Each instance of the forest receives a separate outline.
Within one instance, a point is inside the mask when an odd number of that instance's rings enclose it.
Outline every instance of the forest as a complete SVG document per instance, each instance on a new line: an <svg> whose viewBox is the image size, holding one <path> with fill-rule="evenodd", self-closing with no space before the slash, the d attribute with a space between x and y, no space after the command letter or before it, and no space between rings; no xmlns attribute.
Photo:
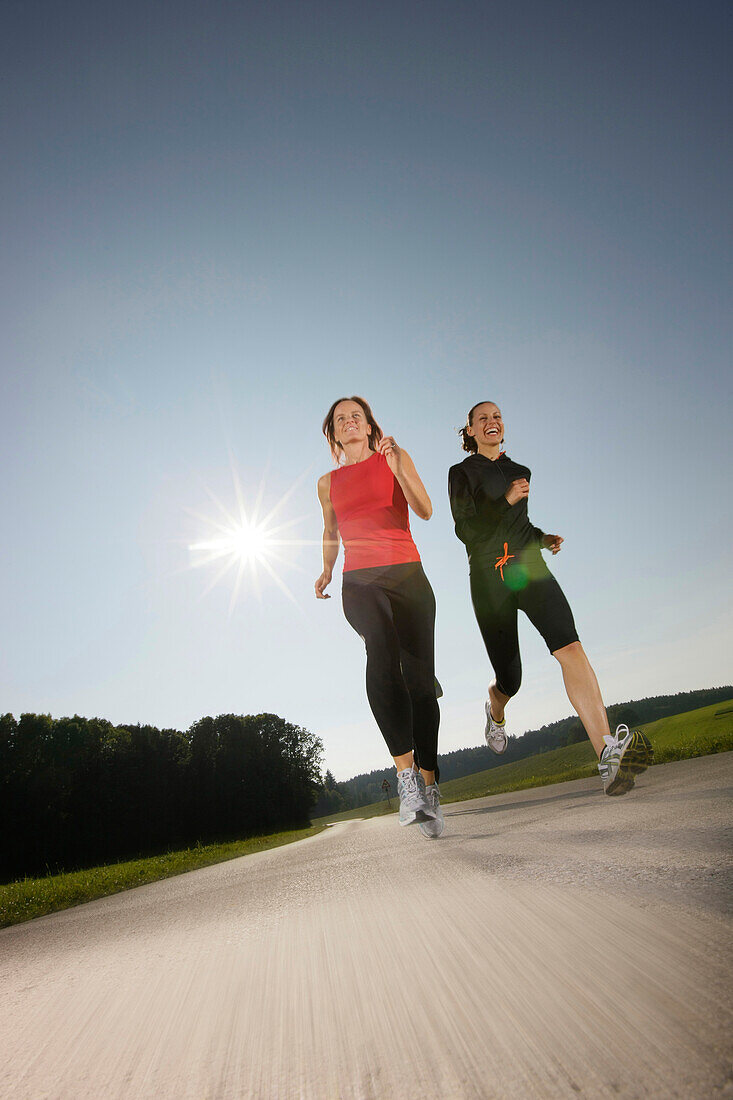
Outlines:
<svg viewBox="0 0 733 1100"><path fill-rule="evenodd" d="M173 850L307 826L314 798L321 784L322 742L317 736L272 714L203 717L184 732L145 725L115 726L106 720L23 714L18 721L8 713L0 719L0 882L84 868Z"/></svg>

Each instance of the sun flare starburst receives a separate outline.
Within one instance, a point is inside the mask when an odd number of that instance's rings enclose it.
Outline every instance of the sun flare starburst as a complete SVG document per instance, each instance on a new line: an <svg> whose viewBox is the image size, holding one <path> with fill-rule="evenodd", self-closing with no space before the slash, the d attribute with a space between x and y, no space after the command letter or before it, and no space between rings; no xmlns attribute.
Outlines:
<svg viewBox="0 0 733 1100"><path fill-rule="evenodd" d="M203 568L218 565L204 590L204 596L230 573L234 577L228 613L233 611L247 578L257 598L261 599L259 567L269 576L286 596L297 605L296 599L280 575L280 567L304 571L292 559L292 548L311 544L315 541L288 537L285 533L302 522L305 517L297 517L276 524L274 520L309 471L305 471L261 519L266 484L263 477L255 501L251 508L246 505L238 473L232 462L234 505L228 507L205 485L206 493L215 505L219 515L205 515L188 510L204 528L200 538L188 544L192 567Z"/></svg>
<svg viewBox="0 0 733 1100"><path fill-rule="evenodd" d="M258 560L266 558L271 542L267 530L249 521L225 531L220 537L204 540L193 544L188 548L194 552L208 552L212 555L209 560L217 560L218 558L232 556L243 559L248 562L252 559Z"/></svg>

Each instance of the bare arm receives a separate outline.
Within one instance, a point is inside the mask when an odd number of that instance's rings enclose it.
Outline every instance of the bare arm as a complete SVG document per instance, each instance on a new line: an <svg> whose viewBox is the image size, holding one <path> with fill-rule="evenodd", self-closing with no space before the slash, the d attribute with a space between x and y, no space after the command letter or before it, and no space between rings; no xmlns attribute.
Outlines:
<svg viewBox="0 0 733 1100"><path fill-rule="evenodd" d="M418 474L413 461L407 452L397 445L393 437L385 436L380 441L376 449L384 455L392 472L399 483L403 491L409 506L421 519L428 520L432 514L432 504L429 496Z"/></svg>
<svg viewBox="0 0 733 1100"><path fill-rule="evenodd" d="M340 542L340 538L336 516L330 498L330 486L331 474L322 475L318 482L318 496L323 511L324 525L322 545L323 555L323 571L315 583L315 594L318 599L329 599L330 595L325 593L325 589L332 579L333 568L337 559Z"/></svg>

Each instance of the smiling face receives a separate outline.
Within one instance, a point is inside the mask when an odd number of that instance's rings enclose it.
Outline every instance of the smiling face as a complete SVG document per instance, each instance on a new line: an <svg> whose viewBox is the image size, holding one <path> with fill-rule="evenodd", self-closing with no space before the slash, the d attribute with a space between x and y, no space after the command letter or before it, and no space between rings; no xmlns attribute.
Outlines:
<svg viewBox="0 0 733 1100"><path fill-rule="evenodd" d="M358 402L351 400L344 400L335 406L332 419L334 441L342 446L355 441L364 442L371 434L371 428L364 410Z"/></svg>
<svg viewBox="0 0 733 1100"><path fill-rule="evenodd" d="M470 422L466 429L469 435L473 436L479 445L487 445L500 444L504 438L504 425L500 409L493 402L485 402L473 408Z"/></svg>
<svg viewBox="0 0 733 1100"><path fill-rule="evenodd" d="M367 401L356 394L350 397L340 398L333 402L322 424L322 431L328 441L334 461L338 465L345 457L344 446L356 443L356 447L351 449L351 454L361 450L360 445L367 444L369 450L374 451L383 434Z"/></svg>

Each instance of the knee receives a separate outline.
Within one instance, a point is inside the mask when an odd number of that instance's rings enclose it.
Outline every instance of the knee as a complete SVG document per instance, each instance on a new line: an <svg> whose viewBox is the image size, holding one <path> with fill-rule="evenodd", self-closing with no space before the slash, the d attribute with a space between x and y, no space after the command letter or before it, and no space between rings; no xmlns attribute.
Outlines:
<svg viewBox="0 0 733 1100"><path fill-rule="evenodd" d="M415 674L414 670L407 671L403 666L403 674L405 683L409 693L414 703L421 703L427 701L433 702L437 700L436 680L434 675L427 670L423 673L419 674Z"/></svg>
<svg viewBox="0 0 733 1100"><path fill-rule="evenodd" d="M408 689L413 696L436 696L434 666L432 662L417 657L405 650L400 650L399 660L401 671Z"/></svg>
<svg viewBox="0 0 733 1100"><path fill-rule="evenodd" d="M517 694L521 685L522 673L520 668L516 669L508 670L500 676L497 675L495 682L497 690L506 697L510 698Z"/></svg>
<svg viewBox="0 0 733 1100"><path fill-rule="evenodd" d="M556 658L561 665L565 663L570 663L584 658L585 656L581 643L577 640L552 652L552 656Z"/></svg>
<svg viewBox="0 0 733 1100"><path fill-rule="evenodd" d="M376 656L367 652L367 660L366 665L367 677L377 682L388 683L395 683L403 680L400 662L388 653L381 653Z"/></svg>

